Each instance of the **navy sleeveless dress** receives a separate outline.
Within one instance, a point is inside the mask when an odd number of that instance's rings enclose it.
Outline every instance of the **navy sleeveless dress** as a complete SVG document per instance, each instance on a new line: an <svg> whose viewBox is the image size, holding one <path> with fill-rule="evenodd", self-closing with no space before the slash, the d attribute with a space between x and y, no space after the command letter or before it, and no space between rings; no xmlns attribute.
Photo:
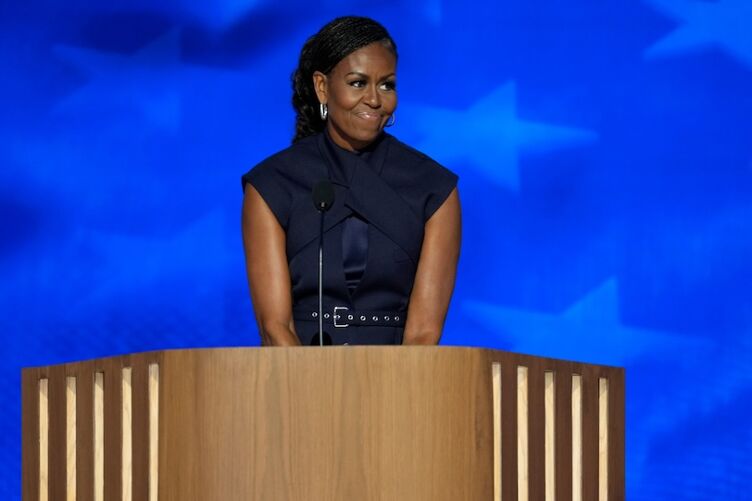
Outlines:
<svg viewBox="0 0 752 501"><path fill-rule="evenodd" d="M427 156L384 133L365 151L355 153L340 148L324 132L303 139L260 163L243 176L242 181L253 185L273 212L286 234L286 251L290 272L295 328L302 345L312 344L318 329L318 256L319 215L312 201L312 186L321 179L330 179L335 189L335 202L324 218L324 262L323 293L325 338L330 338L333 344L401 344L408 306L421 249L425 223L446 199L457 184L457 176Z"/></svg>

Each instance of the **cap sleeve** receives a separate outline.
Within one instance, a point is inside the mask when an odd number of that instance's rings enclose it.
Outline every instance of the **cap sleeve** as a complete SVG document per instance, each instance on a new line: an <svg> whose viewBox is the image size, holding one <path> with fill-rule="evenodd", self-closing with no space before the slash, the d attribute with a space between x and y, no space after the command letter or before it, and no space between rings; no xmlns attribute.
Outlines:
<svg viewBox="0 0 752 501"><path fill-rule="evenodd" d="M244 192L247 184L251 184L261 196L273 213L282 227L286 229L288 223L292 197L289 184L285 178L274 163L267 160L256 166L242 176L242 185Z"/></svg>
<svg viewBox="0 0 752 501"><path fill-rule="evenodd" d="M428 187L429 191L425 206L424 215L424 221L427 221L438 209L444 202L457 185L458 181L458 177L455 173L432 160L431 174L425 177L426 181L429 185Z"/></svg>

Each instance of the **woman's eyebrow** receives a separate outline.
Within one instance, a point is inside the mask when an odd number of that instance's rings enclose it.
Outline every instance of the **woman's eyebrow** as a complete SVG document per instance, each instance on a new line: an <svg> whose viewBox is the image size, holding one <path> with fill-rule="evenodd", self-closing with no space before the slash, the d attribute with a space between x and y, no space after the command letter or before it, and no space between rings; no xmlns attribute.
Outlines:
<svg viewBox="0 0 752 501"><path fill-rule="evenodd" d="M368 78L370 77L366 74L358 71L352 71L348 73L344 76L356 75L354 76L359 76L364 78ZM379 80L383 80L397 75L394 72L380 78Z"/></svg>

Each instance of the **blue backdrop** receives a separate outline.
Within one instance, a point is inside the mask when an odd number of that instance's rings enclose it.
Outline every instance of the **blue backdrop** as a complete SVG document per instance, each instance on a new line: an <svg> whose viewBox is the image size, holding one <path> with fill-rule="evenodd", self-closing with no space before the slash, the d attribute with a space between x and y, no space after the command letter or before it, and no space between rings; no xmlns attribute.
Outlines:
<svg viewBox="0 0 752 501"><path fill-rule="evenodd" d="M246 284L240 232L241 172L288 144L293 130L289 78L304 40L332 17L353 12L373 16L388 26L399 46L399 108L393 133L458 172L464 216L464 241L457 285L443 343L490 347L627 367L627 487L629 499L751 499L752 453L752 131L752 3L747 0L654 0L490 1L426 0L414 2L216 0L212 2L134 0L114 2L30 0L0 4L0 321L2 365L0 369L0 489L3 499L17 498L20 487L20 367L162 348L259 344Z"/></svg>

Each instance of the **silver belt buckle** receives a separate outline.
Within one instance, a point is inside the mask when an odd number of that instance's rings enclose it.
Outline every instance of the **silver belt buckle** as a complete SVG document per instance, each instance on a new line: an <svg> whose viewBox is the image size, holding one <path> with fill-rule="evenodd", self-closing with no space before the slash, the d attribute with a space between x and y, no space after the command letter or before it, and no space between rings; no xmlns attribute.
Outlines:
<svg viewBox="0 0 752 501"><path fill-rule="evenodd" d="M350 326L348 323L339 323L340 316L341 315L337 312L342 310L349 311L349 307L339 306L335 306L333 312L333 325L337 328L342 328Z"/></svg>

